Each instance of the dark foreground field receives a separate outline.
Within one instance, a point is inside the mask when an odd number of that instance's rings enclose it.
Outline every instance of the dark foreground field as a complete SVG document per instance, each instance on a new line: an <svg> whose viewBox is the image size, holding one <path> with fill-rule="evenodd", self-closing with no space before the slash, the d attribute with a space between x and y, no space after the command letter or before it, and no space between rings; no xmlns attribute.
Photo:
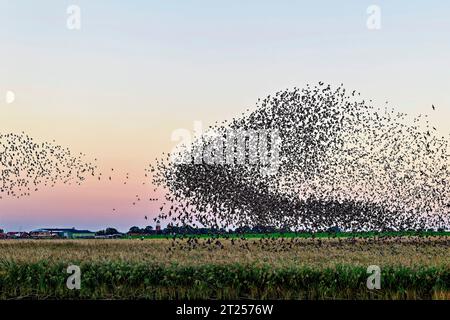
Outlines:
<svg viewBox="0 0 450 320"><path fill-rule="evenodd" d="M32 298L45 299L71 299L75 298L110 299L237 299L241 298L262 299L450 299L450 236L428 237L409 237L313 239L296 238L284 239L195 239L99 240L16 240L0 241L0 299ZM81 270L81 290L69 290L65 284L69 274L65 271L69 265L78 265ZM381 267L381 289L369 290L366 285L367 269L371 264Z"/></svg>

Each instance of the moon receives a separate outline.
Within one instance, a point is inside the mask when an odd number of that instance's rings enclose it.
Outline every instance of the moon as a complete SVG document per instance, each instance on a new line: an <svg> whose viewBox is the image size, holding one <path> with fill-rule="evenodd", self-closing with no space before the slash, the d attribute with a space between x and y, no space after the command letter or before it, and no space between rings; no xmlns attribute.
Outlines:
<svg viewBox="0 0 450 320"><path fill-rule="evenodd" d="M15 100L15 93L11 91L7 91L6 94L5 99L7 104L10 104L14 102Z"/></svg>

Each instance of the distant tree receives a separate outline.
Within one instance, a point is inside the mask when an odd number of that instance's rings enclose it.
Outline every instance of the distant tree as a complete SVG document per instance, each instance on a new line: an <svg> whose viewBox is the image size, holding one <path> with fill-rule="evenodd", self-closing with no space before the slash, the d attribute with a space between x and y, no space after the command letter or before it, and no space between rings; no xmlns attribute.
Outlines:
<svg viewBox="0 0 450 320"><path fill-rule="evenodd" d="M0 234L3 234L4 232L4 230L2 229L0 229Z"/></svg>
<svg viewBox="0 0 450 320"><path fill-rule="evenodd" d="M340 228L336 226L332 226L334 227L331 227L327 229L327 233L338 233L342 232Z"/></svg>
<svg viewBox="0 0 450 320"><path fill-rule="evenodd" d="M119 234L118 230L114 228L106 228L105 233L107 234L105 235L110 235Z"/></svg>
<svg viewBox="0 0 450 320"><path fill-rule="evenodd" d="M146 226L144 229L144 233L148 234L152 234L153 232L153 227L151 226Z"/></svg>
<svg viewBox="0 0 450 320"><path fill-rule="evenodd" d="M129 229L129 233L136 233L134 234L142 233L142 231L139 227L135 226L134 226Z"/></svg>
<svg viewBox="0 0 450 320"><path fill-rule="evenodd" d="M96 235L110 235L121 234L116 230L118 229L112 228L106 228L106 230L101 230L96 232Z"/></svg>
<svg viewBox="0 0 450 320"><path fill-rule="evenodd" d="M251 233L252 229L248 226L242 226L235 229L235 231L236 233L240 234L244 234Z"/></svg>

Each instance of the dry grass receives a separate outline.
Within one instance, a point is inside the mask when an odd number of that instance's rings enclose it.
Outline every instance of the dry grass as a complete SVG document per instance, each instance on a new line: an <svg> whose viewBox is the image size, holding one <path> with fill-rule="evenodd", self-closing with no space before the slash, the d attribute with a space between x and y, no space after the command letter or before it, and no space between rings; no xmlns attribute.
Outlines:
<svg viewBox="0 0 450 320"><path fill-rule="evenodd" d="M450 268L450 237L426 238L417 238L408 237L391 239L366 239L350 240L324 239L320 240L320 246L317 239L296 239L291 241L273 240L264 245L257 240L238 241L233 245L230 240L220 240L224 247L222 248L214 244L207 244L205 239L199 239L197 244L189 246L185 240L178 240L173 247L173 241L164 239L132 240L11 240L0 241L0 256L3 261L8 261L32 263L41 261L54 262L103 262L118 261L168 264L175 263L184 265L223 264L237 263L246 264L267 264L275 267L296 266L331 267L341 264L346 264L358 266L366 266L374 264L381 266L404 266L408 267L431 266L438 266ZM249 249L243 247L244 243L248 245Z"/></svg>
<svg viewBox="0 0 450 320"><path fill-rule="evenodd" d="M134 240L12 240L0 241L0 299L34 298L43 299L221 299L380 299L450 299L449 283L450 275L450 236L409 238L309 239L236 240L212 240L204 239L175 241L162 239ZM78 264L82 270L82 288L78 292L66 289L66 269L68 264ZM382 269L382 290L368 290L366 285L368 265L379 265Z"/></svg>

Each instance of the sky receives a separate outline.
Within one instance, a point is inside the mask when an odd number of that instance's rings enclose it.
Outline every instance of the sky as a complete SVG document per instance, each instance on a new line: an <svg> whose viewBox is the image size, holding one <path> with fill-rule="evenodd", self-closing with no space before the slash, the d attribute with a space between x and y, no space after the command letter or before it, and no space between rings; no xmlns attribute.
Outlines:
<svg viewBox="0 0 450 320"><path fill-rule="evenodd" d="M80 187L58 185L54 188L44 188L27 198L15 199L4 197L0 202L0 227L9 231L20 231L43 227L73 227L97 230L110 226L126 232L132 225L143 226L153 223L143 218L156 216L160 204L156 202L130 206L135 196L158 197L150 183L142 184L144 169L164 152L169 152L176 144L170 135L179 128L193 130L194 122L201 121L205 127L215 122L231 118L254 106L257 99L287 88L300 87L320 81L336 86L340 84L383 106L385 101L398 110L413 115L431 112L431 103L438 107L436 112L430 114L430 120L444 136L450 134L450 3L443 1L302 1L228 0L224 1L174 0L161 1L43 0L0 0L0 132L25 132L38 141L50 141L88 155L88 159L97 158L101 168L115 168L118 176L129 172L134 182L124 186L119 178L110 182L87 181ZM379 29L369 28L367 21L373 17L372 4L379 9ZM71 5L79 9L79 29L73 27Z"/></svg>

